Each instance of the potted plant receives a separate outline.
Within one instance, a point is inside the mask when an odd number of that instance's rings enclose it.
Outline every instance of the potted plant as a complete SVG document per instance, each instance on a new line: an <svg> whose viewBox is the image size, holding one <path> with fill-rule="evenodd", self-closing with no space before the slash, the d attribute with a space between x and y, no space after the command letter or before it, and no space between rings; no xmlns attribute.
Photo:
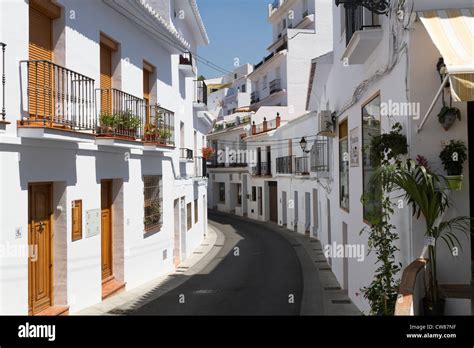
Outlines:
<svg viewBox="0 0 474 348"><path fill-rule="evenodd" d="M461 120L461 113L459 109L455 107L449 106L444 105L441 109L438 115L438 119L439 121L442 125L445 130L445 131L449 130L454 123L455 123L456 119Z"/></svg>
<svg viewBox="0 0 474 348"><path fill-rule="evenodd" d="M445 178L449 189L454 190L459 190L462 188L463 174L462 176L463 168L463 164L467 158L467 149L463 141L451 140L449 144L442 150L439 156L446 171L447 175Z"/></svg>
<svg viewBox="0 0 474 348"><path fill-rule="evenodd" d="M159 129L154 125L148 125L146 130L145 133L145 141L150 142L156 142L159 136Z"/></svg>
<svg viewBox="0 0 474 348"><path fill-rule="evenodd" d="M168 130L163 128L159 130L159 136L163 144L167 144L167 143L171 136L171 132Z"/></svg>
<svg viewBox="0 0 474 348"><path fill-rule="evenodd" d="M141 121L139 117L132 114L132 113L128 111L120 115L120 123L121 129L124 135L130 136L132 137L136 137L137 133L137 131L141 125Z"/></svg>
<svg viewBox="0 0 474 348"><path fill-rule="evenodd" d="M386 161L390 162L390 161L408 153L408 146L406 136L401 133L402 129L402 125L397 122L392 126L392 130L388 133L381 134L372 138L370 146L370 159L373 166L377 167Z"/></svg>
<svg viewBox="0 0 474 348"><path fill-rule="evenodd" d="M106 113L104 112L100 114L99 118L99 122L100 124L98 129L98 133L101 134L113 134L116 126L117 125L117 121L116 117L112 114Z"/></svg>
<svg viewBox="0 0 474 348"><path fill-rule="evenodd" d="M427 171L425 167L416 164L413 160L409 159L400 166L389 166L384 168L383 178L394 184L394 190L400 189L404 191L403 196L408 203L413 209L413 214L418 220L421 216L425 221L425 237L429 260L426 272L428 286L425 285L425 297L423 301L424 315L443 315L445 301L442 297L439 288L437 272L437 246L440 239L444 241L450 250L456 247L463 247L457 236L457 232L469 233L471 218L463 216L454 218L443 222L442 218L449 205L447 193L441 186L442 176Z"/></svg>
<svg viewBox="0 0 474 348"><path fill-rule="evenodd" d="M206 160L212 156L215 152L213 148L211 147L203 147L201 151L202 151L202 155Z"/></svg>

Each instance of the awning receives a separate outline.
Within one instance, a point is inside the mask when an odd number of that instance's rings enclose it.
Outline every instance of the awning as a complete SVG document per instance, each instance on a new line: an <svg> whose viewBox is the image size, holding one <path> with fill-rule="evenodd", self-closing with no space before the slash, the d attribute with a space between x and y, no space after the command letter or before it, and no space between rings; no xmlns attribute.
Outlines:
<svg viewBox="0 0 474 348"><path fill-rule="evenodd" d="M458 101L474 101L474 8L468 9L459 9L437 10L419 12L418 15L429 34L433 42L444 59L449 77L453 100Z"/></svg>

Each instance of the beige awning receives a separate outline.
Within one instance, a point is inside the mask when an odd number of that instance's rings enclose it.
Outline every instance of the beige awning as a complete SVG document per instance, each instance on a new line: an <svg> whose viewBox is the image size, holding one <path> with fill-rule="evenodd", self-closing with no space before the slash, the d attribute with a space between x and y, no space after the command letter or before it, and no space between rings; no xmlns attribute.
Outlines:
<svg viewBox="0 0 474 348"><path fill-rule="evenodd" d="M474 8L468 9L458 9L438 10L419 12L418 15L428 32L433 42L444 59L449 77L453 100L458 101L474 101Z"/></svg>

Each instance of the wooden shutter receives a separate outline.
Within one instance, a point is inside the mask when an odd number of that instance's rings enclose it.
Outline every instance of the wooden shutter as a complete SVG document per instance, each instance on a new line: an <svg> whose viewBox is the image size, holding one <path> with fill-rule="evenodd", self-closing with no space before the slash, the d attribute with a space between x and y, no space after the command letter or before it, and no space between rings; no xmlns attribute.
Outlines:
<svg viewBox="0 0 474 348"><path fill-rule="evenodd" d="M53 112L53 72L52 65L44 62L30 62L28 72L29 113L31 117L39 117L37 118L51 117ZM50 62L53 60L52 42L52 20L46 14L31 6L29 8L29 60L44 60Z"/></svg>
<svg viewBox="0 0 474 348"><path fill-rule="evenodd" d="M82 200L76 200L72 202L72 241L76 241L82 239Z"/></svg>
<svg viewBox="0 0 474 348"><path fill-rule="evenodd" d="M112 113L112 97L111 93L112 83L112 53L111 49L107 46L101 42L100 47L100 77L101 99L101 112L108 113Z"/></svg>

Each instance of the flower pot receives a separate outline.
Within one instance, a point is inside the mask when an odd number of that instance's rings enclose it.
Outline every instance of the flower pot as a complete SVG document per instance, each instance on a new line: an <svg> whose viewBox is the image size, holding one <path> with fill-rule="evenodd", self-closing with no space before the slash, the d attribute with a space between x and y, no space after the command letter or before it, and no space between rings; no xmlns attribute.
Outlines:
<svg viewBox="0 0 474 348"><path fill-rule="evenodd" d="M445 300L443 299L438 300L440 301L433 302L429 300L426 297L422 299L423 309L424 316L440 316L444 315L445 304Z"/></svg>
<svg viewBox="0 0 474 348"><path fill-rule="evenodd" d="M450 190L457 191L461 190L463 181L463 175L449 175L445 177L447 182L448 187Z"/></svg>
<svg viewBox="0 0 474 348"><path fill-rule="evenodd" d="M447 113L444 118L444 123L443 121L442 125L445 130L446 131L450 129L455 122L457 117L458 116L454 113L450 112L451 113Z"/></svg>

